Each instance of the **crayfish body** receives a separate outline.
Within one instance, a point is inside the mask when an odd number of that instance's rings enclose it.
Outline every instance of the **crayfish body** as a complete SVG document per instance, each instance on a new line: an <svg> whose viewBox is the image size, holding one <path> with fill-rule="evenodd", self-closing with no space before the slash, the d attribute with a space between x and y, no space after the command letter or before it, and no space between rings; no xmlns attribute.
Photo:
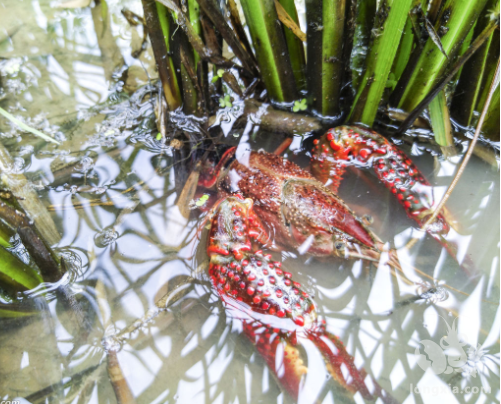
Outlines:
<svg viewBox="0 0 501 404"><path fill-rule="evenodd" d="M300 394L303 376L308 372L298 346L306 339L312 341L323 356L328 370L337 386L337 391L350 396L359 391L365 399L373 399L375 394L390 403L390 397L378 387L374 393L370 393L364 381L365 372L356 368L351 357L338 338L326 331L325 322L317 317L315 305L309 295L300 284L292 280L292 274L282 268L282 264L260 250L253 251L253 241L267 241L262 222L253 210L253 200L235 196L224 198L217 207L212 217L208 240L207 252L210 258L209 275L213 288L221 299L227 312L232 318L241 320L243 324L243 332L252 342L282 386L296 400Z"/></svg>

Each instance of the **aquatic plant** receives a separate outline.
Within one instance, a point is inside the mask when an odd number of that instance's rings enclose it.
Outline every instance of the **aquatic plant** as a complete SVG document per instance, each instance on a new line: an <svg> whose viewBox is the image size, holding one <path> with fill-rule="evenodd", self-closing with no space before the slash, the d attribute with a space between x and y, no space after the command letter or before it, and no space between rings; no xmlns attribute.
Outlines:
<svg viewBox="0 0 501 404"><path fill-rule="evenodd" d="M306 35L300 30L296 7L293 1L253 0L230 1L216 4L213 0L199 0L200 8L194 15L190 10L197 6L183 3L180 7L170 0L157 0L163 6L152 7L153 0L144 1L148 27L168 105L171 110L183 103L185 112L192 111L193 93L218 95L216 100L224 96L220 82L207 80L211 69L199 70L201 60L215 66L211 77L217 77L222 60L210 60L215 51L209 32L215 33L220 56L225 41L236 58L223 62L233 63L231 71L232 83L223 77L227 90L262 99L265 88L264 100L269 100L279 109L287 109L291 103L306 97L308 101L308 112L321 117L323 121L360 123L370 126L380 123L399 125L394 116L387 113L388 107L401 109L401 117L410 114L414 121L428 108L427 118L433 129L436 142L442 146L452 146L454 142L454 124L450 115L463 125L474 125L486 101L486 89L492 81L496 63L499 57L498 40L499 0L478 0L467 2L451 0L437 0L429 2L384 0L378 4L374 1L344 1L311 0L306 2ZM213 115L217 103L205 103L198 113L205 116ZM176 47L178 26L186 33L187 41ZM486 125L484 135L489 138L496 138L496 128ZM194 53L200 58L198 65L193 65L184 55ZM175 22L175 24L149 24L156 19ZM170 94L182 94L181 98L169 99ZM244 24L249 28L250 38L245 35ZM185 71L193 71L188 81L185 77ZM205 56L196 51L202 48L207 51ZM174 68L165 66L167 62L177 64ZM197 28L201 22L205 30Z"/></svg>

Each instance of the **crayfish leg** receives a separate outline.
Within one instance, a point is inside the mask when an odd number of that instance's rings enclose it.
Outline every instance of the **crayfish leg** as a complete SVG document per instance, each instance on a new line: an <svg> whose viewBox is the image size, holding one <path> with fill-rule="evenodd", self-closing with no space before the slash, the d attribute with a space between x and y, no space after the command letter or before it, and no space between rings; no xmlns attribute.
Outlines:
<svg viewBox="0 0 501 404"><path fill-rule="evenodd" d="M343 396L351 403L354 394L359 393L365 400L372 401L379 397L386 403L396 403L396 401L374 381L374 393L370 392L365 382L366 372L355 367L353 357L347 353L342 342L335 336L323 330L311 331L306 331L306 336L297 337L296 332L288 333L273 328L256 321L252 323L244 323L243 331L246 336L253 344L282 388L296 401L308 386L306 379L308 369L303 358L304 352L297 347L307 338L312 341L324 359L327 370L333 379L329 387L343 403Z"/></svg>
<svg viewBox="0 0 501 404"><path fill-rule="evenodd" d="M265 361L268 367L278 382L292 398L297 399L299 395L303 379L307 372L307 368L301 358L301 354L298 348L291 343L290 338L279 330L264 326L257 322L252 324L244 323L243 332L252 343Z"/></svg>

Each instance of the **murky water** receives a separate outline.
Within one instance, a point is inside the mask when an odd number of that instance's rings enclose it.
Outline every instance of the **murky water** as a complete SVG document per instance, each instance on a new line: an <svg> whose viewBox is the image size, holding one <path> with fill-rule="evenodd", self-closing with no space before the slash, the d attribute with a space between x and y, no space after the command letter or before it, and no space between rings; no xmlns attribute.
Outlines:
<svg viewBox="0 0 501 404"><path fill-rule="evenodd" d="M60 288L34 292L30 298L38 314L25 319L0 319L0 398L28 403L116 403L107 363L106 349L116 356L123 376L137 403L290 403L261 357L241 333L239 324L226 315L205 274L206 262L204 235L199 238L200 211L196 210L185 220L179 198L197 153L186 155L156 139L154 104L157 90L152 56L147 49L137 58L130 56L141 47L142 28L131 28L119 12L122 7L141 13L139 1L109 2L107 18L100 7L69 10L55 8L51 2L3 0L0 4L0 67L3 95L2 107L63 142L61 146L48 145L0 121L1 140L15 158L15 168L31 179L61 232L57 249L73 269ZM372 183L372 174L349 175L341 186L340 196L361 216L369 213L374 219L371 229L398 249L406 277L363 261L317 260L292 250L274 254L312 296L330 331L342 340L359 369L365 369L370 389L375 381L401 403L499 403L499 170L474 156L447 205L459 223L455 237L460 246L459 256L470 255L479 271L467 275L430 236L420 234L388 192ZM300 403L365 402L360 392L347 399L335 389L319 351L310 342L303 345L308 370ZM434 158L425 142L402 146L435 187L436 198L443 195L462 157ZM225 143L272 151L284 138L260 131L255 125L228 134ZM287 157L307 167L306 146L295 137ZM155 304L170 290L183 297L161 312ZM180 120L178 124L196 140L196 124ZM413 237L421 239L410 253L402 247ZM238 115L239 103L222 114L227 118ZM423 359L425 352L436 368L424 370ZM153 318L141 325L136 322L148 313ZM118 69L125 62L129 67L127 77ZM124 88L116 83L121 76L126 79ZM124 94L142 87L130 99ZM133 324L136 331L125 332Z"/></svg>

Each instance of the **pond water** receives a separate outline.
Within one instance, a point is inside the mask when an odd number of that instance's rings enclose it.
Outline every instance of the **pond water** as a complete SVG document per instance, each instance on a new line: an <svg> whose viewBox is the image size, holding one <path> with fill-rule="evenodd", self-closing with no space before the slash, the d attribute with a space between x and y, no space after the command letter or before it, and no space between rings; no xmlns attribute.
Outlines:
<svg viewBox="0 0 501 404"><path fill-rule="evenodd" d="M120 12L123 7L141 14L140 1L108 1L108 15L102 7L67 9L57 8L55 2L4 0L0 3L0 79L3 108L61 141L61 146L51 145L9 126L5 119L0 122L1 141L12 155L15 169L31 180L62 235L55 248L67 261L70 272L59 285L49 285L28 295L38 313L26 319L0 319L0 398L25 403L117 403L107 364L107 350L117 361L133 397L121 402L153 403L285 403L293 401L282 391L263 359L241 333L239 323L226 315L206 276L205 232L199 237L202 213L196 209L185 219L181 191L200 152L184 153L156 139L154 102L158 92L153 57L149 48L136 57L144 36L141 26L131 28ZM312 296L329 330L343 341L357 368L366 370L368 385L379 384L400 403L499 403L499 168L474 156L447 205L459 224L454 232L461 256L469 255L478 270L467 274L431 237L421 234L392 197L370 173L348 175L338 193L361 216L368 214L374 218L371 229L398 250L408 282L384 266L360 261L316 259L292 250L274 254ZM308 371L299 401L306 403L366 402L362 394L344 395L335 388L320 354L313 344L303 343ZM434 186L435 198L440 198L450 184L468 143L457 157L443 158L423 139L403 142L402 146ZM222 141L244 148L274 150L286 137L261 131L257 124L229 131L243 104L237 102L220 113L227 135ZM296 136L286 156L306 168L310 140ZM437 373L423 369L419 354L426 352L430 359L449 358L449 368ZM179 115L177 127L192 135L192 145L200 134L196 122ZM155 303L172 290L180 291L166 310L159 311ZM434 346L446 346L455 335L460 335L460 350L430 352ZM403 247L413 236L420 239L410 252ZM464 354L468 362L454 367L453 357ZM149 320L139 325L136 321L147 315Z"/></svg>

